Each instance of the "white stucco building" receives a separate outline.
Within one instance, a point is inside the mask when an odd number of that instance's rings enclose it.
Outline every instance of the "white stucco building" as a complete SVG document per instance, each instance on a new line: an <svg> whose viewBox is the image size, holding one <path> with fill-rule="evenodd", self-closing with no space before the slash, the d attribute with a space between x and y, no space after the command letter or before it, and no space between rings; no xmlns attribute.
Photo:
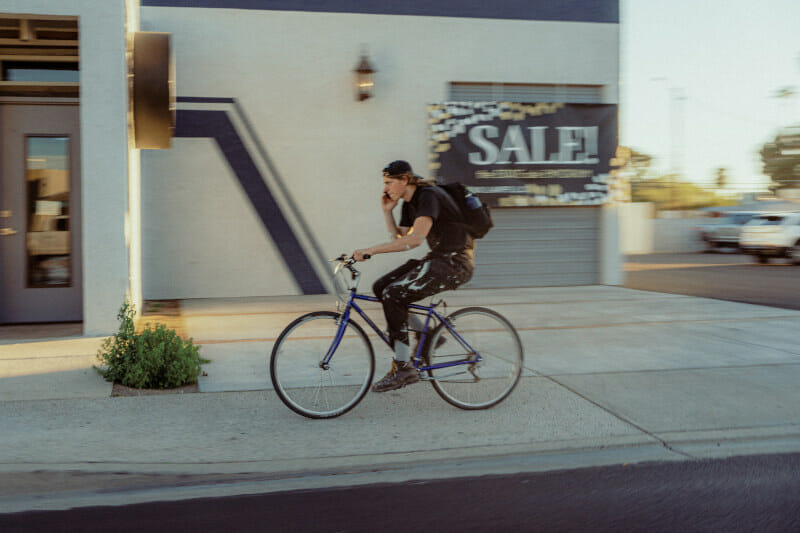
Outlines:
<svg viewBox="0 0 800 533"><path fill-rule="evenodd" d="M116 312L127 294L132 300L283 295L324 292L329 289L327 259L386 238L378 204L382 167L393 159L407 159L420 174L430 174L429 103L453 101L554 102L618 105L619 51L619 0L458 2L330 0L312 3L290 0L1 0L0 161L1 264L0 323L82 320L85 335L116 330ZM557 205L543 207L496 207L494 230L477 245L475 287L620 283L621 271L615 211L612 204ZM169 33L175 69L176 123L170 149L136 149L131 121L132 35L137 31ZM364 55L375 70L371 99L357 100L353 70ZM365 271L364 287L399 259L380 255Z"/></svg>

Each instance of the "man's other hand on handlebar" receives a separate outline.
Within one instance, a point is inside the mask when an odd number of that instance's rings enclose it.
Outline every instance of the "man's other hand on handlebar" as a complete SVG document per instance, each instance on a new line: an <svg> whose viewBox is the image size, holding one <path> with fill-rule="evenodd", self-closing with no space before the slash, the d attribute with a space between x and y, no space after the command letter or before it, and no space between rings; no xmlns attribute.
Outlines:
<svg viewBox="0 0 800 533"><path fill-rule="evenodd" d="M365 261L369 259L372 255L369 249L360 249L353 252L352 257L357 261Z"/></svg>

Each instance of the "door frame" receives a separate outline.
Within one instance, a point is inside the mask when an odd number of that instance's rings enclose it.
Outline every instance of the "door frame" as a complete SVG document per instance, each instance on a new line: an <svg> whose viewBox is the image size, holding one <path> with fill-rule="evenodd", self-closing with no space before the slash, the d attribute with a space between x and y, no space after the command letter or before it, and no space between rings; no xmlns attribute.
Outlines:
<svg viewBox="0 0 800 533"><path fill-rule="evenodd" d="M81 153L82 133L79 98L37 97L13 96L1 96L0 101L0 106L39 106L78 107L78 118L77 125L79 133L77 147L72 138L69 146L70 168L70 190L71 194L70 201L70 248L72 253L70 263L70 285L64 288L77 288L79 296L77 319L63 320L55 320L49 319L0 322L0 324L62 322L82 322L84 317L83 263L82 220L83 203L82 198L82 168ZM24 137L37 136L46 137L59 135L54 133L25 133ZM24 236L28 229L26 220L22 220L18 231ZM29 258L25 250L25 257L22 269L27 269ZM0 286L0 299L5 299L6 295L2 294L2 286ZM72 172L72 168L77 168L78 172ZM25 158L24 151L19 156ZM24 185L21 194L25 194Z"/></svg>

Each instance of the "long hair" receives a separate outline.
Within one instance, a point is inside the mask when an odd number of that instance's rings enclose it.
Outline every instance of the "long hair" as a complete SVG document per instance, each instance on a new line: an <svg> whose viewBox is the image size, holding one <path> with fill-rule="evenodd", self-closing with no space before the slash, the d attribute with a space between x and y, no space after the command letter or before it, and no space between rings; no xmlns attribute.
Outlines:
<svg viewBox="0 0 800 533"><path fill-rule="evenodd" d="M401 175L397 177L407 176L409 185L414 185L418 187L426 187L436 185L435 180L431 179L425 179L420 176L412 173Z"/></svg>

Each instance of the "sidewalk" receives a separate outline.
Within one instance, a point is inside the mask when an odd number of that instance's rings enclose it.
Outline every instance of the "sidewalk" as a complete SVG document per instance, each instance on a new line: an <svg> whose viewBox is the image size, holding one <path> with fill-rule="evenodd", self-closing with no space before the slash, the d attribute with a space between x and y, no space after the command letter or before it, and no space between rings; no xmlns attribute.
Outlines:
<svg viewBox="0 0 800 533"><path fill-rule="evenodd" d="M525 350L525 371L521 383L508 400L489 411L461 411L444 402L424 383L386 394L369 394L353 411L337 419L316 422L293 414L272 393L266 363L273 341L288 322L306 311L333 308L333 296L195 300L182 301L183 328L202 346L201 355L210 360L199 383L200 394L110 398L111 386L90 368L102 339L77 337L0 345L0 512L88 505L104 505L338 485L564 468L655 460L684 460L742 454L800 451L800 312L760 306L602 286L584 287L458 291L445 296L449 308L483 304L504 314L518 328ZM382 375L391 353L375 342L378 375Z"/></svg>

